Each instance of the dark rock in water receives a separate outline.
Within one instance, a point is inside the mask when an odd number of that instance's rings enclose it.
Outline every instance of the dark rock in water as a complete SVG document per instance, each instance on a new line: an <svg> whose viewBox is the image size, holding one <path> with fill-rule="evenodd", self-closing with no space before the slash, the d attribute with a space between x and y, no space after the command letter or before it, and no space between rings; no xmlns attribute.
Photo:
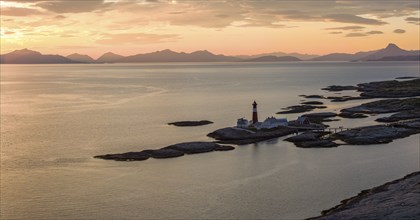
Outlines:
<svg viewBox="0 0 420 220"><path fill-rule="evenodd" d="M322 105L325 103L318 101L305 101L307 102L303 102L300 104L309 105Z"/></svg>
<svg viewBox="0 0 420 220"><path fill-rule="evenodd" d="M158 159L167 158L171 158L183 156L185 154L182 152L177 150L171 149L161 148L163 149L151 150L147 150L141 151L148 154L152 157Z"/></svg>
<svg viewBox="0 0 420 220"><path fill-rule="evenodd" d="M183 156L185 154L191 154L208 152L215 151L226 151L236 149L231 146L220 145L216 143L210 142L184 142L186 143L181 143L154 150L146 150L139 152L132 152L117 154L111 154L95 156L94 158L104 159L108 160L127 161L141 160L145 160L151 157L159 159L164 158L171 158Z"/></svg>
<svg viewBox="0 0 420 220"><path fill-rule="evenodd" d="M321 125L323 127L330 127L327 125L322 123L325 122L332 121L331 119L327 119L327 118L334 117L338 114L331 112L322 112L320 113L312 113L301 115L308 118L311 123L313 123Z"/></svg>
<svg viewBox="0 0 420 220"><path fill-rule="evenodd" d="M297 147L306 148L321 148L334 147L338 146L338 144L329 139L321 139L321 138L326 135L331 133L329 132L325 132L321 131L323 132L307 132L294 136L288 138L284 140L286 141L293 142Z"/></svg>
<svg viewBox="0 0 420 220"><path fill-rule="evenodd" d="M217 140L223 140L242 139L248 139L252 137L256 132L245 129L240 129L231 127L227 127L225 128L219 129L208 134L207 136L211 137Z"/></svg>
<svg viewBox="0 0 420 220"><path fill-rule="evenodd" d="M363 92L359 95L363 97L376 98L398 98L409 97L420 96L420 79L416 78L418 79L400 81L396 80L386 81L372 82L368 83L358 84L358 91Z"/></svg>
<svg viewBox="0 0 420 220"><path fill-rule="evenodd" d="M290 106L282 109L286 109L283 111L277 112L277 114L282 114L299 113L308 112L318 108L319 109L326 108L326 106L322 106L304 105L293 105L295 106Z"/></svg>
<svg viewBox="0 0 420 220"><path fill-rule="evenodd" d="M302 97L310 99L316 98L319 99L325 99L325 97L320 95L299 95Z"/></svg>
<svg viewBox="0 0 420 220"><path fill-rule="evenodd" d="M333 135L335 137L349 144L358 145L378 144L382 144L392 142L392 140L407 137L413 134L420 133L420 129L416 129L401 127L393 126L378 125L374 126L361 127L339 132Z"/></svg>
<svg viewBox="0 0 420 220"><path fill-rule="evenodd" d="M316 141L312 141L298 142L294 143L295 145L296 146L302 148L328 148L340 146L338 144L330 140L314 140Z"/></svg>
<svg viewBox="0 0 420 220"><path fill-rule="evenodd" d="M329 86L325 88L322 88L322 90L333 91L337 91L352 90L356 90L359 88L356 86L350 86L352 85L345 86L335 85L331 85L333 86Z"/></svg>
<svg viewBox="0 0 420 220"><path fill-rule="evenodd" d="M352 100L356 100L367 99L368 97L352 96L330 96L326 98L331 100L331 102L343 102Z"/></svg>
<svg viewBox="0 0 420 220"><path fill-rule="evenodd" d="M294 133L296 129L285 127L280 126L280 127L274 129L266 130L250 131L250 130L234 128L230 127L219 129L215 131L208 134L207 136L211 137L215 139L220 143L227 144L233 144L242 145L247 144L254 143L270 139L287 135Z"/></svg>
<svg viewBox="0 0 420 220"><path fill-rule="evenodd" d="M361 113L374 114L389 113L409 110L420 109L420 98L409 98L405 99L388 99L380 100L362 104L362 105L357 106L349 108L343 109L340 111L342 112Z"/></svg>
<svg viewBox="0 0 420 220"><path fill-rule="evenodd" d="M214 149L216 150L214 151L228 151L236 149L232 146L224 145L220 145Z"/></svg>
<svg viewBox="0 0 420 220"><path fill-rule="evenodd" d="M184 121L174 122L168 123L168 125L181 126L179 127L192 126L200 126L210 124L214 123L213 122L206 120L202 120L200 121Z"/></svg>
<svg viewBox="0 0 420 220"><path fill-rule="evenodd" d="M406 76L404 77L397 77L394 79L415 79L420 77L416 77Z"/></svg>
<svg viewBox="0 0 420 220"><path fill-rule="evenodd" d="M336 121L340 121L340 119L335 119L325 118L321 121L324 122L329 122Z"/></svg>
<svg viewBox="0 0 420 220"><path fill-rule="evenodd" d="M364 118L368 117L367 115L360 113L344 112L340 112L342 113L338 114L339 117L346 118Z"/></svg>
<svg viewBox="0 0 420 220"><path fill-rule="evenodd" d="M376 121L381 122L394 122L402 120L406 120L411 119L420 118L420 108L418 109L412 110L399 112L392 115L388 117L384 117L376 119Z"/></svg>
<svg viewBox="0 0 420 220"><path fill-rule="evenodd" d="M148 159L150 156L151 155L147 153L142 151L143 152L130 152L118 154L112 154L100 155L93 157L96 158L108 160L123 161L140 161Z"/></svg>
<svg viewBox="0 0 420 220"><path fill-rule="evenodd" d="M321 112L319 113L311 113L302 115L305 117L312 118L324 118L333 117L337 116L337 114L332 112Z"/></svg>
<svg viewBox="0 0 420 220"><path fill-rule="evenodd" d="M186 143L181 143L169 146L164 148L165 149L171 149L183 152L187 154L202 153L213 151L219 146L221 146L217 144L212 142L184 142Z"/></svg>
<svg viewBox="0 0 420 220"><path fill-rule="evenodd" d="M404 128L415 129L420 130L420 119L416 119L414 120L413 120L401 122L392 123L391 125L394 127L400 127Z"/></svg>
<svg viewBox="0 0 420 220"><path fill-rule="evenodd" d="M314 132L310 131L301 134L290 137L285 139L285 141L293 142L297 142L312 141L319 140L319 138L328 134L330 134L330 132Z"/></svg>

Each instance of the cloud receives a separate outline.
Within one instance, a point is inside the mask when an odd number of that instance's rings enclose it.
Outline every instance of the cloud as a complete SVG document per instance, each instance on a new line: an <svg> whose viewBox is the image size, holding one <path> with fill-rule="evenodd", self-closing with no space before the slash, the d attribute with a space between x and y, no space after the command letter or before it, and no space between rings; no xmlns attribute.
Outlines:
<svg viewBox="0 0 420 220"><path fill-rule="evenodd" d="M405 20L409 23L413 24L420 25L420 17L407 17Z"/></svg>
<svg viewBox="0 0 420 220"><path fill-rule="evenodd" d="M332 31L334 32L329 32L329 34L342 34L344 32L338 31Z"/></svg>
<svg viewBox="0 0 420 220"><path fill-rule="evenodd" d="M366 34L362 33L348 33L348 34L344 36L349 37L359 37L368 36Z"/></svg>
<svg viewBox="0 0 420 220"><path fill-rule="evenodd" d="M119 34L108 34L102 37L102 39L96 40L96 43L103 44L115 45L116 44L148 44L157 43L170 42L175 41L180 38L180 36L175 34L158 34L138 33L123 33Z"/></svg>
<svg viewBox="0 0 420 220"><path fill-rule="evenodd" d="M9 7L1 7L1 9L0 11L2 16L27 16L38 15L43 14L43 13L35 9L27 8Z"/></svg>
<svg viewBox="0 0 420 220"><path fill-rule="evenodd" d="M35 5L44 9L57 13L73 13L90 12L95 11L100 9L104 9L109 7L114 4L110 2L104 2L104 0L56 0L52 1L42 1L36 4Z"/></svg>
<svg viewBox="0 0 420 220"><path fill-rule="evenodd" d="M386 22L374 19L366 18L355 15L347 14L330 14L323 17L331 21L345 23L361 24L372 25L383 25L388 23Z"/></svg>
<svg viewBox="0 0 420 220"><path fill-rule="evenodd" d="M330 28L326 28L326 30L360 30L366 28L362 26L345 26L343 27L338 27Z"/></svg>
<svg viewBox="0 0 420 220"><path fill-rule="evenodd" d="M220 29L227 27L236 27L240 28L250 27L287 28L300 25L292 22L320 22L328 24L328 22L343 23L326 29L332 32L363 31L367 25L378 26L386 24L383 18L403 16L410 23L420 24L418 18L412 16L420 10L416 6L418 0L382 1L375 0L367 1L337 1L333 0L313 1L275 1L271 0L249 1L230 0L222 1L201 1L179 0L175 2L167 0L54 0L2 0L8 2L25 3L25 8L1 8L2 15L19 16L31 16L31 19L24 19L18 20L28 24L33 21L35 26L63 26L67 23L69 27L82 27L88 30L105 29L110 31L121 30L125 32L142 32L138 28L150 27L152 32L157 29L164 32L163 28L174 26L185 26ZM20 24L14 23L15 26Z"/></svg>
<svg viewBox="0 0 420 220"><path fill-rule="evenodd" d="M402 34L406 32L405 30L401 29L396 29L392 32L399 34Z"/></svg>
<svg viewBox="0 0 420 220"><path fill-rule="evenodd" d="M362 37L371 35L384 34L382 31L370 31L362 33L358 32L355 32L346 34L345 37Z"/></svg>
<svg viewBox="0 0 420 220"><path fill-rule="evenodd" d="M371 31L364 33L367 35L381 34L383 34L383 32L382 31Z"/></svg>

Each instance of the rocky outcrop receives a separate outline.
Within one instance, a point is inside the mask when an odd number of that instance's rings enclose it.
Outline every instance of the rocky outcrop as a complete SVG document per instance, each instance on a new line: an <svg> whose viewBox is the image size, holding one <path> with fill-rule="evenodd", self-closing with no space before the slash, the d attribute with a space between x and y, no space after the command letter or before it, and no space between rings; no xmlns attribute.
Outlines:
<svg viewBox="0 0 420 220"><path fill-rule="evenodd" d="M318 101L305 101L307 102L303 102L300 104L307 105L322 105L325 103Z"/></svg>
<svg viewBox="0 0 420 220"><path fill-rule="evenodd" d="M331 102L343 102L352 100L356 100L367 99L367 97L353 96L329 96L326 98L331 100Z"/></svg>
<svg viewBox="0 0 420 220"><path fill-rule="evenodd" d="M172 149L168 149L162 148L163 149L151 150L145 150L141 152L151 155L150 156L150 157L158 159L165 158L170 158L179 157L184 155L184 152Z"/></svg>
<svg viewBox="0 0 420 220"><path fill-rule="evenodd" d="M340 112L342 113L338 114L339 117L346 118L365 118L369 116L361 113L345 112Z"/></svg>
<svg viewBox="0 0 420 220"><path fill-rule="evenodd" d="M148 159L150 156L150 154L142 151L143 152L130 152L118 154L110 154L94 156L94 158L102 159L106 160L125 161L140 161Z"/></svg>
<svg viewBox="0 0 420 220"><path fill-rule="evenodd" d="M420 133L420 129L412 128L408 127L411 125L415 126L416 124L415 122L409 123L406 124L402 123L403 124L393 126L379 125L373 126L361 127L339 132L333 135L333 137L341 140L349 144L356 145L382 144L392 142L393 140L410 136L410 135Z"/></svg>
<svg viewBox="0 0 420 220"><path fill-rule="evenodd" d="M401 81L395 80L374 82L358 84L358 91L363 92L359 95L363 97L376 98L398 98L409 97L420 96L420 79L413 79L411 80L407 80Z"/></svg>
<svg viewBox="0 0 420 220"><path fill-rule="evenodd" d="M200 121L184 121L174 122L168 123L168 125L181 126L179 127L194 126L200 126L210 124L214 123L213 122L206 120L202 120Z"/></svg>
<svg viewBox="0 0 420 220"><path fill-rule="evenodd" d="M316 140L312 141L298 142L294 143L295 145L296 146L302 148L328 148L340 146L338 144L328 139L323 139L325 140Z"/></svg>
<svg viewBox="0 0 420 220"><path fill-rule="evenodd" d="M319 113L311 113L302 115L305 117L312 118L326 118L333 117L337 116L337 114L332 112L321 112Z"/></svg>
<svg viewBox="0 0 420 220"><path fill-rule="evenodd" d="M213 151L220 145L212 142L185 142L187 143L182 143L169 146L164 148L165 149L170 149L183 152L187 154L203 153Z"/></svg>
<svg viewBox="0 0 420 220"><path fill-rule="evenodd" d="M360 96L330 96L325 99L331 99L331 102L343 102L353 100L365 99L376 98L402 98L409 97L420 96L420 79L416 77L399 77L396 79L411 79L409 80L395 80L374 82L358 84L357 86L341 86L333 85L322 89L325 90L332 91L355 90L361 92ZM316 98L326 98L320 96ZM304 97L308 98L308 96L302 95Z"/></svg>
<svg viewBox="0 0 420 220"><path fill-rule="evenodd" d="M321 148L336 147L339 145L336 143L332 141L334 140L328 139L322 139L325 135L332 134L329 132L315 132L309 131L311 132L307 132L294 136L285 139L285 141L293 142L297 147L306 148Z"/></svg>
<svg viewBox="0 0 420 220"><path fill-rule="evenodd" d="M321 95L299 95L302 97L310 99L315 99L313 98L320 99L325 99L325 97Z"/></svg>
<svg viewBox="0 0 420 220"><path fill-rule="evenodd" d="M388 117L384 117L376 119L376 121L381 122L394 122L398 121L411 119L420 118L420 109L415 109L417 110L402 111L394 114Z"/></svg>
<svg viewBox="0 0 420 220"><path fill-rule="evenodd" d="M210 142L184 142L186 143L181 143L154 150L145 150L138 152L131 152L125 153L100 155L93 157L96 158L108 160L123 161L138 161L145 160L151 157L156 159L169 158L179 157L185 154L192 154L209 152L214 151L226 151L235 149L231 146L221 145L216 143Z"/></svg>
<svg viewBox="0 0 420 220"><path fill-rule="evenodd" d="M420 109L420 98L408 98L406 99L386 99L362 104L358 106L353 107L340 110L342 111L340 112L361 113L373 114L390 113L402 111L407 111L411 110Z"/></svg>
<svg viewBox="0 0 420 220"><path fill-rule="evenodd" d="M352 90L356 90L359 88L356 86L348 85L348 86L332 85L333 86L329 86L325 88L322 88L322 90L333 91L337 91Z"/></svg>
<svg viewBox="0 0 420 220"><path fill-rule="evenodd" d="M215 139L220 143L229 144L234 144L241 145L259 142L261 141L270 139L287 135L294 133L296 129L280 126L280 127L274 129L264 130L252 131L245 129L241 129L229 127L220 129L217 130L206 135Z"/></svg>
<svg viewBox="0 0 420 220"><path fill-rule="evenodd" d="M318 108L319 109L326 108L326 106L312 105L293 105L295 106L291 106L284 108L283 109L285 110L278 112L276 113L278 114L284 114L299 113L308 112Z"/></svg>
<svg viewBox="0 0 420 220"><path fill-rule="evenodd" d="M330 209L321 212L321 216L310 218L312 220L316 219L323 220L348 219L420 219L419 199L420 189L419 185L420 181L420 172L414 172L404 177L367 190L361 191L358 195L344 200L338 205Z"/></svg>
<svg viewBox="0 0 420 220"><path fill-rule="evenodd" d="M420 77L404 76L406 77L397 77L394 79L415 79Z"/></svg>

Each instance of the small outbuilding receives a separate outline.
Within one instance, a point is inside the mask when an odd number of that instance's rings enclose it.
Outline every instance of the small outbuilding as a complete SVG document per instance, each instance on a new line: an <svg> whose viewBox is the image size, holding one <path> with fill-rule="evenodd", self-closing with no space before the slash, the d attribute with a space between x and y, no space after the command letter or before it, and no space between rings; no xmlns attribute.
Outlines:
<svg viewBox="0 0 420 220"><path fill-rule="evenodd" d="M309 118L304 116L301 116L297 118L296 123L298 124L305 125L309 125L310 123Z"/></svg>
<svg viewBox="0 0 420 220"><path fill-rule="evenodd" d="M241 118L237 120L237 126L235 127L242 128L248 128L250 124L251 123L247 120L243 118Z"/></svg>
<svg viewBox="0 0 420 220"><path fill-rule="evenodd" d="M278 119L274 117L269 117L265 119L259 127L259 129L268 129L275 128L281 126L287 126L288 124L288 122L286 118L278 118Z"/></svg>

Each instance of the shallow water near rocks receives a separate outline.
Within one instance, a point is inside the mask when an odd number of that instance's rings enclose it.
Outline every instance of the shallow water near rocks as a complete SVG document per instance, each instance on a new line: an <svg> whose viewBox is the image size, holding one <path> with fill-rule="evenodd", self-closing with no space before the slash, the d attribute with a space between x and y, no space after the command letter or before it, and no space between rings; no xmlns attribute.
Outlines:
<svg viewBox="0 0 420 220"><path fill-rule="evenodd" d="M88 218L92 219L127 218L185 218L189 219L230 218L304 218L314 216L364 189L379 185L419 169L419 134L384 145L355 146L349 145L328 149L301 149L288 142L282 141L286 137L238 147L233 151L192 155L171 159L152 159L136 162L119 162L94 159L94 155L154 149L185 141L210 141L206 134L216 129L235 124L238 117L251 117L251 102L257 100L260 119L273 115L284 107L297 104L306 99L298 96L316 94L330 96L335 94L319 89L331 85L349 85L366 82L392 79L401 76L418 76L419 66L417 62L320 63L316 62L298 63L219 63L62 65L1 65L1 218ZM365 119L345 119L326 123L332 126L352 127L378 123L373 121L379 115ZM214 124L192 128L170 126L166 123L183 120L211 120ZM316 110L338 112L341 108L355 106L367 100L360 100L338 103L322 100L329 108ZM299 114L279 115L292 120ZM343 95L353 95L353 91L344 91Z"/></svg>

